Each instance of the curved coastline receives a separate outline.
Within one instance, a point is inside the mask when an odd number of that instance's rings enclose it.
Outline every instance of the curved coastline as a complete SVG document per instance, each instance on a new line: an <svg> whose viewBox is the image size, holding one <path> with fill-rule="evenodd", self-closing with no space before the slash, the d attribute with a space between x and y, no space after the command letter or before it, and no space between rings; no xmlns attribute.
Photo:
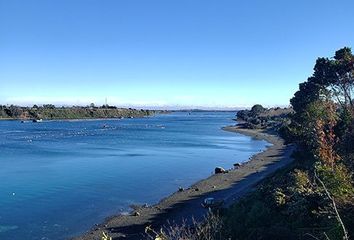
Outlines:
<svg viewBox="0 0 354 240"><path fill-rule="evenodd" d="M268 132L263 130L247 129L241 127L241 125L222 127L223 130L249 136L257 139L264 140L272 144L263 151L252 156L249 161L243 164L237 169L233 169L223 174L215 174L199 181L183 191L178 191L163 199L157 204L150 206L136 206L132 212L128 215L122 215L112 216L108 218L101 224L95 225L92 229L80 236L71 238L75 240L89 240L100 239L103 231L107 232L114 238L122 237L128 240L133 240L142 239L145 227L150 226L158 230L160 227L169 223L178 223L195 220L202 220L207 210L203 209L200 205L204 198L208 197L212 197L225 200L225 205L229 206L254 188L254 186L267 176L278 169L287 165L292 161L291 154L296 147L292 145L285 145L284 140L279 137L275 132Z"/></svg>

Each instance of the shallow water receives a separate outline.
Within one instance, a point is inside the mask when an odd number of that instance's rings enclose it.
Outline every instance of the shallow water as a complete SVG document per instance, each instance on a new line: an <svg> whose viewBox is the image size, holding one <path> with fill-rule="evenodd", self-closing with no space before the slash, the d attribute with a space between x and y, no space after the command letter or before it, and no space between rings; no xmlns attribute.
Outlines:
<svg viewBox="0 0 354 240"><path fill-rule="evenodd" d="M63 239L81 233L110 215L128 211L131 204L156 203L160 199L177 190L179 186L188 187L193 183L212 174L215 165L230 169L233 163L246 161L251 155L264 149L268 143L237 134L223 131L219 128L235 123L231 120L235 113L225 112L203 112L190 114L182 112L137 119L76 121L46 121L42 123L21 123L17 121L0 121L0 240L28 239Z"/></svg>

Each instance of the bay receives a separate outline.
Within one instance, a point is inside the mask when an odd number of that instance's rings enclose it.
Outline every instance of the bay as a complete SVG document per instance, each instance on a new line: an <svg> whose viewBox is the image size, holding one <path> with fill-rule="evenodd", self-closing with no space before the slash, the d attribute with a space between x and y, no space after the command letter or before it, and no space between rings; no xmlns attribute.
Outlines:
<svg viewBox="0 0 354 240"><path fill-rule="evenodd" d="M221 127L236 123L232 119L235 113L231 112L177 112L145 118L123 119L47 121L40 123L13 121L0 121L0 239L54 239L63 239L82 233L111 215L128 212L130 204L154 204L164 197L174 192L180 187L187 187L199 180L210 176L216 166L231 168L234 163L247 161L250 156L264 149L269 143L238 134L222 131Z"/></svg>

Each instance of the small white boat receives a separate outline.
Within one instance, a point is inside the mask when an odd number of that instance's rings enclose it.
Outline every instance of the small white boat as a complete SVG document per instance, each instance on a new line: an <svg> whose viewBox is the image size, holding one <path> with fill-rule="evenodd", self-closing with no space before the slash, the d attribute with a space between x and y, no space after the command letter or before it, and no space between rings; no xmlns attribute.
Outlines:
<svg viewBox="0 0 354 240"><path fill-rule="evenodd" d="M43 121L42 119L33 119L32 121L36 123L39 123Z"/></svg>

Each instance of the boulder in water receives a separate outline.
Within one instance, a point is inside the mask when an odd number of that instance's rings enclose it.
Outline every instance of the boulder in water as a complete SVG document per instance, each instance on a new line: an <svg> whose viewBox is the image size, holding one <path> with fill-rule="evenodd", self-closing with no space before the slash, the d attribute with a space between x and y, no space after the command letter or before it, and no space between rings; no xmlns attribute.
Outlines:
<svg viewBox="0 0 354 240"><path fill-rule="evenodd" d="M241 165L240 163L236 163L234 164L233 165L235 169L236 169L242 166Z"/></svg>
<svg viewBox="0 0 354 240"><path fill-rule="evenodd" d="M226 170L224 168L220 167L216 167L215 170L215 174L226 173Z"/></svg>

